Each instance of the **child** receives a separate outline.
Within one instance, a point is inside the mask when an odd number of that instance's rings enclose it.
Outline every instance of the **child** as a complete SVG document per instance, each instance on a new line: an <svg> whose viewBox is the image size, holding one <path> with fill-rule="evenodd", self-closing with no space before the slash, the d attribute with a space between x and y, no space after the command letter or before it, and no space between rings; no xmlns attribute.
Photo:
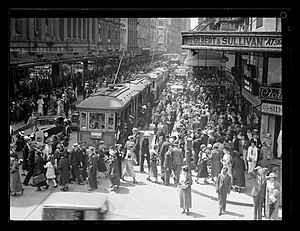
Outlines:
<svg viewBox="0 0 300 231"><path fill-rule="evenodd" d="M53 187L57 187L56 178L55 169L55 165L54 167L55 163L54 158L53 156L49 156L48 159L48 161L44 167L47 168L46 175L47 181L48 179L48 185L52 179L53 185Z"/></svg>

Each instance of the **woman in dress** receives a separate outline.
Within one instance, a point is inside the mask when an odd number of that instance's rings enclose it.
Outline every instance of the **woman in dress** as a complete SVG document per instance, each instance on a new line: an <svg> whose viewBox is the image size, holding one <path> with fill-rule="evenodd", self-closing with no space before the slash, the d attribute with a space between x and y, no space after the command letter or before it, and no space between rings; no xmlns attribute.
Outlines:
<svg viewBox="0 0 300 231"><path fill-rule="evenodd" d="M155 178L155 183L159 183L158 180L157 162L159 158L158 151L158 146L159 145L155 144L154 145L150 152L150 161L151 161L150 165L150 169L149 174L147 178L147 180L151 181L151 176Z"/></svg>
<svg viewBox="0 0 300 231"><path fill-rule="evenodd" d="M38 108L38 114L41 116L43 116L43 109L44 101L42 97L41 95L37 102Z"/></svg>
<svg viewBox="0 0 300 231"><path fill-rule="evenodd" d="M109 178L111 184L110 187L112 191L115 191L119 188L120 184L120 178L118 162L116 154L116 151L112 150L108 153L110 154L108 162L109 162L108 174Z"/></svg>
<svg viewBox="0 0 300 231"><path fill-rule="evenodd" d="M10 154L10 188L11 196L16 196L17 194L17 192L21 192L21 194L23 194L23 190L22 183L20 177L18 159L18 155L13 151L11 151Z"/></svg>
<svg viewBox="0 0 300 231"><path fill-rule="evenodd" d="M268 178L266 182L266 205L267 217L271 220L277 220L278 218L279 200L281 192L281 185L275 179L276 177L275 173L271 173L266 177Z"/></svg>
<svg viewBox="0 0 300 231"><path fill-rule="evenodd" d="M89 157L87 165L88 178L89 186L90 186L88 190L90 191L98 188L97 179L97 172L98 166L97 162L98 158L95 152L95 148L91 146L87 149L87 152Z"/></svg>
<svg viewBox="0 0 300 231"><path fill-rule="evenodd" d="M239 194L242 188L243 190L245 187L245 169L244 160L240 157L242 157L242 153L238 152L233 160L232 166L233 180L233 186L237 192L238 190Z"/></svg>
<svg viewBox="0 0 300 231"><path fill-rule="evenodd" d="M222 154L220 150L217 148L219 148L218 143L215 143L213 146L213 150L211 152L211 173L212 181L216 182L215 181L221 171L222 167Z"/></svg>
<svg viewBox="0 0 300 231"><path fill-rule="evenodd" d="M256 166L257 161L258 157L258 148L256 146L256 142L253 140L250 141L250 146L248 148L247 153L248 169L248 173L253 172L253 171ZM249 173L248 179L251 179L251 175Z"/></svg>
<svg viewBox="0 0 300 231"><path fill-rule="evenodd" d="M204 178L204 183L208 183L207 178L209 175L208 176L207 165L208 157L206 151L206 149L208 148L204 147L203 148L199 153L199 157L197 165L198 167L197 179L195 181L198 185L199 183L199 178Z"/></svg>
<svg viewBox="0 0 300 231"><path fill-rule="evenodd" d="M185 209L186 211L186 215L189 215L189 210L192 206L192 198L191 191L192 179L191 172L188 166L183 166L182 171L180 177L179 183L177 189L179 192L179 200L180 208L184 209L183 210L182 213L185 213Z"/></svg>
<svg viewBox="0 0 300 231"><path fill-rule="evenodd" d="M124 178L124 176L131 176L133 179L133 183L137 183L136 178L135 179L136 175L133 166L136 161L135 153L134 153L133 149L133 145L131 142L128 146L128 148L124 160L125 158L125 167L123 173L123 177L121 178Z"/></svg>
<svg viewBox="0 0 300 231"><path fill-rule="evenodd" d="M223 167L227 167L228 169L227 173L231 178L232 181L232 155L231 157L229 147L227 147L225 146L223 150L224 155L223 156L222 161Z"/></svg>
<svg viewBox="0 0 300 231"><path fill-rule="evenodd" d="M66 151L64 151L59 152L57 167L59 174L59 183L61 187L60 190L65 191L69 190L68 189L68 185L70 180L70 167L68 159L68 156Z"/></svg>

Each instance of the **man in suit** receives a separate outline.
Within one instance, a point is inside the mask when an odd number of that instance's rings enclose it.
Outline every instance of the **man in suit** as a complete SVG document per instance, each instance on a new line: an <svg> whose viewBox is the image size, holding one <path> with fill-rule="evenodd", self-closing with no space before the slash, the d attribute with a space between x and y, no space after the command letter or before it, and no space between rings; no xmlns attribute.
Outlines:
<svg viewBox="0 0 300 231"><path fill-rule="evenodd" d="M173 146L171 144L168 146L168 150L165 154L165 160L163 165L164 167L165 172L164 175L164 183L167 187L169 185L170 181L171 169L172 171L173 165L173 161L172 157L173 151Z"/></svg>
<svg viewBox="0 0 300 231"><path fill-rule="evenodd" d="M218 176L216 180L216 184L215 185L216 189L216 193L218 193L219 211L219 216L226 211L226 207L227 193L229 196L231 189L231 176L227 175L228 167L223 167L221 172Z"/></svg>
<svg viewBox="0 0 300 231"><path fill-rule="evenodd" d="M253 196L254 208L254 220L262 220L262 209L263 203L265 199L266 187L266 178L265 171L262 167L258 166L251 172L250 173L251 175L254 180L254 185L252 189L251 194Z"/></svg>
<svg viewBox="0 0 300 231"><path fill-rule="evenodd" d="M82 182L82 176L80 177L79 171L79 167L83 166L82 161L83 163L83 154L81 150L79 149L79 145L76 143L75 142L72 146L72 148L73 148L68 157L71 168L72 178L73 181L77 180L78 184L80 185L84 184Z"/></svg>
<svg viewBox="0 0 300 231"><path fill-rule="evenodd" d="M167 136L169 135L165 136L165 140L162 144L159 154L161 162L161 179L164 180L164 167L165 155L169 148L170 144L169 140L169 136Z"/></svg>
<svg viewBox="0 0 300 231"><path fill-rule="evenodd" d="M177 139L174 143L173 154L173 163L174 181L175 183L179 183L180 171L183 164L183 151L180 147L179 149L179 142Z"/></svg>

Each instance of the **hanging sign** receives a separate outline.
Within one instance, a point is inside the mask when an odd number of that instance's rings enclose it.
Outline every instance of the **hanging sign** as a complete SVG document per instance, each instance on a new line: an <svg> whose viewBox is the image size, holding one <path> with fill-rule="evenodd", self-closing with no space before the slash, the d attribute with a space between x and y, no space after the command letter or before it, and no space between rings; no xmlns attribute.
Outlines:
<svg viewBox="0 0 300 231"><path fill-rule="evenodd" d="M259 98L263 100L273 101L278 102L282 102L282 89L280 88L264 87L260 87L259 90Z"/></svg>

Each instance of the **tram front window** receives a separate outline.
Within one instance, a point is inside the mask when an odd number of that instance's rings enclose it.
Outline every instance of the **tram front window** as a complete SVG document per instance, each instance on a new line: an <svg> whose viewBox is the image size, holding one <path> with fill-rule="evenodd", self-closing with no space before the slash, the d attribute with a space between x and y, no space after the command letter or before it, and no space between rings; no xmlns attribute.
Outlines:
<svg viewBox="0 0 300 231"><path fill-rule="evenodd" d="M101 129L105 130L105 113L90 113L89 118L89 129Z"/></svg>

